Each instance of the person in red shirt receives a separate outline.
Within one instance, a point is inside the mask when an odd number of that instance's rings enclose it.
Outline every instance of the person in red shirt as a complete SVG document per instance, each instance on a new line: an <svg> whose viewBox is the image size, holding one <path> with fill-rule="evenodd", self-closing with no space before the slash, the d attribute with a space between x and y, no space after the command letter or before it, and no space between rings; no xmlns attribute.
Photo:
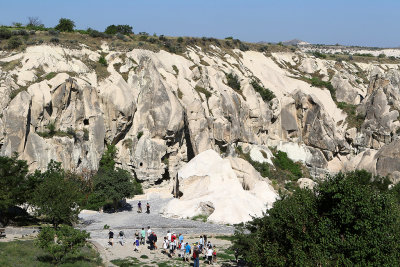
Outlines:
<svg viewBox="0 0 400 267"><path fill-rule="evenodd" d="M171 240L173 243L176 238L177 238L175 233L173 233L171 237Z"/></svg>

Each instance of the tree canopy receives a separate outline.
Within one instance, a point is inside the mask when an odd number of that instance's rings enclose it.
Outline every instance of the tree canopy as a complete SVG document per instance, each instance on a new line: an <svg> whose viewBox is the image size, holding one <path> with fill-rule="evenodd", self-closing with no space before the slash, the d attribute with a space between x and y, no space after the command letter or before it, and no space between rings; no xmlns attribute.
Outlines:
<svg viewBox="0 0 400 267"><path fill-rule="evenodd" d="M347 174L339 173L323 182L313 191L306 189L298 189L291 195L276 201L272 209L268 210L265 215L237 228L235 235L234 246L238 248L245 259L252 266L358 266L398 266L400 262L399 244L400 232L400 218L399 205L395 195L396 191L387 189L389 182L386 178L376 177L365 171L355 171Z"/></svg>
<svg viewBox="0 0 400 267"><path fill-rule="evenodd" d="M55 27L55 30L57 30L61 32L73 32L75 25L75 23L71 20L66 18L62 18L59 20L59 24Z"/></svg>
<svg viewBox="0 0 400 267"><path fill-rule="evenodd" d="M105 33L111 35L119 33L122 34L127 35L133 33L132 30L132 26L128 25L110 25L105 29Z"/></svg>
<svg viewBox="0 0 400 267"><path fill-rule="evenodd" d="M134 196L135 194L142 193L141 185L133 178L129 172L120 168L115 168L115 158L117 151L115 145L109 145L103 155L99 163L100 167L93 179L93 192L89 195L87 208L99 208L109 203L113 204L115 210L117 210L118 202L125 198Z"/></svg>
<svg viewBox="0 0 400 267"><path fill-rule="evenodd" d="M44 215L51 220L55 229L60 223L71 224L76 221L80 210L78 204L79 200L82 198L80 189L77 183L70 179L67 179L65 172L61 167L61 163L52 160L49 164L47 170L41 174L43 180L34 192L32 202L36 209L38 215Z"/></svg>
<svg viewBox="0 0 400 267"><path fill-rule="evenodd" d="M62 225L59 229L55 229L51 227L43 227L38 236L35 242L36 245L50 253L53 259L54 263L58 263L62 262L65 257L72 254L78 252L79 248L83 247L86 243L86 239L90 237L90 234L85 231L81 231L70 226Z"/></svg>

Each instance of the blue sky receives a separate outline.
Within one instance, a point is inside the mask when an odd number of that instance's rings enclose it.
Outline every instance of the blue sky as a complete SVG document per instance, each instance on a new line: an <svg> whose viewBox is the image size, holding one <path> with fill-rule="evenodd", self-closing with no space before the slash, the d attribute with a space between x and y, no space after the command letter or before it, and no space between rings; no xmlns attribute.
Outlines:
<svg viewBox="0 0 400 267"><path fill-rule="evenodd" d="M297 38L313 43L337 44L388 47L400 46L399 24L400 20L400 0L363 0L333 0L329 1L319 0L274 0L157 0L71 0L67 1L59 0L0 0L0 24L8 25L14 22L26 23L28 16L38 16L47 27L56 25L60 17L71 18L76 24L77 28L84 29L89 27L103 31L108 24L128 24L133 26L134 32L144 31L152 34L174 36L203 36L221 38L229 36L251 42L266 41L277 42Z"/></svg>

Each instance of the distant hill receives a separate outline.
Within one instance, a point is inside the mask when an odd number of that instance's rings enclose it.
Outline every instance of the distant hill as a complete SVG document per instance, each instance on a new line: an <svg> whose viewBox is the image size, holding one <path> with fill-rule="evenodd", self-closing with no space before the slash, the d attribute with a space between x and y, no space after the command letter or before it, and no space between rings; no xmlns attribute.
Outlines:
<svg viewBox="0 0 400 267"><path fill-rule="evenodd" d="M297 39L293 39L291 40L282 42L283 45L291 45L295 46L302 45L309 45L310 43Z"/></svg>

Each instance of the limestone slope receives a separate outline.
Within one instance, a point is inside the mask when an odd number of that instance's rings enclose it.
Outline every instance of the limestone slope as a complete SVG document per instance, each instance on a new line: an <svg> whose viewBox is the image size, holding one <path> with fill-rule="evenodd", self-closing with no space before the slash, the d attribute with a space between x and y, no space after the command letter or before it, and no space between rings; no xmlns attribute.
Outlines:
<svg viewBox="0 0 400 267"><path fill-rule="evenodd" d="M216 45L205 48L189 46L179 55L164 51L154 52L142 49L134 49L128 52L112 50L106 42L97 51L83 45L75 49L54 45L31 45L21 52L0 51L0 105L2 112L0 118L0 153L6 156L18 151L20 158L27 160L31 170L45 168L51 159L62 162L64 168L80 172L96 170L106 144L115 144L118 149L117 164L132 172L146 187L167 183L190 160L202 152L212 149L224 156L236 159L235 146L253 148L254 160L264 161L255 155L254 149L273 147L288 152L289 157L304 162L313 177L320 177L327 172L366 167L377 174L390 174L400 170L397 150L399 133L400 87L399 65L320 59L300 51L276 53L219 49ZM269 101L264 100L252 85L254 81L273 92L276 97ZM240 89L228 87L227 73L238 77ZM312 77L332 85L331 92L325 87L311 82ZM98 62L101 55L105 55L108 65L103 67ZM54 125L55 132L48 134L50 125Z"/></svg>

